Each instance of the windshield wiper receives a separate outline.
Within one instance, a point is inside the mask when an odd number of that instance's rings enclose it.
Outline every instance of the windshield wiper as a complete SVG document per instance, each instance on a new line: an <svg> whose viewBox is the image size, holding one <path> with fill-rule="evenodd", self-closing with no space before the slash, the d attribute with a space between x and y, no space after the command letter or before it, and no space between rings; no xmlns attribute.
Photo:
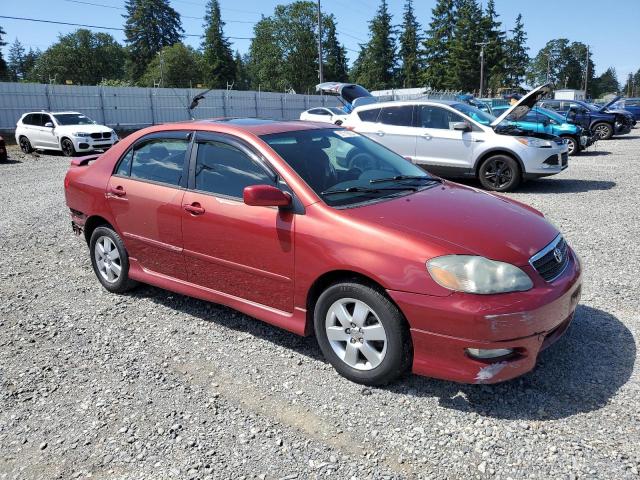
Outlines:
<svg viewBox="0 0 640 480"><path fill-rule="evenodd" d="M427 176L421 175L422 176L412 175L396 175L398 176L383 178L373 179L368 182L372 184L378 183L394 181L411 180L422 180L431 181L435 182L442 183L442 179L434 177Z"/></svg>
<svg viewBox="0 0 640 480"><path fill-rule="evenodd" d="M344 189L328 190L321 192L320 195L328 195L348 193L377 193L385 191L398 191L409 190L414 191L418 190L414 187L409 186L397 187L381 188L377 188L359 187L355 186L353 187L349 187Z"/></svg>

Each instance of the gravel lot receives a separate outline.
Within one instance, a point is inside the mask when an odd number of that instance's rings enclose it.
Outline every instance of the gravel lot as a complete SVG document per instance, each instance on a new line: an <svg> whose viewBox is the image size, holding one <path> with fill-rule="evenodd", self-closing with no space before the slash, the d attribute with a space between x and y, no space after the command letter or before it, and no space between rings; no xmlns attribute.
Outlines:
<svg viewBox="0 0 640 480"><path fill-rule="evenodd" d="M638 201L640 129L628 136L596 145L587 153L570 161L570 168L559 176L528 183L512 197L539 208L561 229L582 258L586 274L583 296L575 321L564 339L542 355L537 370L510 383L492 386L468 386L411 376L390 387L372 390L346 381L324 362L313 338L300 338L226 308L143 285L125 297L107 293L93 276L85 242L72 234L63 195L63 179L69 160L58 155L24 155L10 146L10 162L0 167L0 479L88 478L147 479L182 478L240 479L265 478L515 478L640 478L640 371L636 344L640 335L640 205Z"/></svg>

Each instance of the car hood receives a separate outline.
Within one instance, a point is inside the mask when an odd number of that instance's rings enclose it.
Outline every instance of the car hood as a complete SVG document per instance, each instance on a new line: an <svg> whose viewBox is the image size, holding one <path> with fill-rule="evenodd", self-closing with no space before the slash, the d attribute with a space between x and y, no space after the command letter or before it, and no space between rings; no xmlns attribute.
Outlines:
<svg viewBox="0 0 640 480"><path fill-rule="evenodd" d="M540 86L536 88L523 97L515 104L508 109L491 123L491 126L494 127L498 125L503 121L508 118L513 121L518 121L526 116L527 114L542 97L549 94L551 91L551 87L549 83Z"/></svg>
<svg viewBox="0 0 640 480"><path fill-rule="evenodd" d="M87 125L58 125L55 130L62 130L72 132L97 133L100 132L111 131L111 128L103 125L95 124L91 124Z"/></svg>
<svg viewBox="0 0 640 480"><path fill-rule="evenodd" d="M526 265L531 257L551 242L560 233L536 210L519 202L480 190L446 181L443 184L406 196L344 211L354 219L378 224L427 241L442 254L459 254L476 255L521 266Z"/></svg>
<svg viewBox="0 0 640 480"><path fill-rule="evenodd" d="M352 107L352 108L377 102L377 98L373 96L370 92L360 85L351 83L333 82L325 82L320 84L316 85L316 91L329 95L338 96L344 104Z"/></svg>
<svg viewBox="0 0 640 480"><path fill-rule="evenodd" d="M609 107L610 107L617 102L623 97L621 96L615 96L611 101L604 105L600 108L600 111L603 112L609 109Z"/></svg>

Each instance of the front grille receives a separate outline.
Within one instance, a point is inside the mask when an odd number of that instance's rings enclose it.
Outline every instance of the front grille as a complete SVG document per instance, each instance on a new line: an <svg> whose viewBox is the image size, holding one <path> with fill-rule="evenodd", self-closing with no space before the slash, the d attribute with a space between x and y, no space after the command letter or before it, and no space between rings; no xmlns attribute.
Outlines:
<svg viewBox="0 0 640 480"><path fill-rule="evenodd" d="M570 255L568 245L560 234L556 239L535 255L530 259L530 263L535 270L540 274L545 281L550 282L557 278L562 274L569 262Z"/></svg>
<svg viewBox="0 0 640 480"><path fill-rule="evenodd" d="M107 139L111 138L111 133L109 132L103 132L102 135L103 138Z"/></svg>
<svg viewBox="0 0 640 480"><path fill-rule="evenodd" d="M92 133L91 135L91 138L96 139L101 139L105 138L106 139L111 138L111 132L100 132L96 133Z"/></svg>

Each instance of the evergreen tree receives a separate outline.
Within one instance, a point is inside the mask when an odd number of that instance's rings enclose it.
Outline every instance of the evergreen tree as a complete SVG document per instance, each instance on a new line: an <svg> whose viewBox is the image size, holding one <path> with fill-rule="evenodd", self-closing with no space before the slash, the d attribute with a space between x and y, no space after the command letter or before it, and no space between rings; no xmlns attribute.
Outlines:
<svg viewBox="0 0 640 480"><path fill-rule="evenodd" d="M511 87L519 87L525 76L527 66L529 62L528 49L526 45L527 37L522 19L522 15L520 13L516 19L515 28L511 30L512 36L506 40L506 67L505 72L506 82L506 86Z"/></svg>
<svg viewBox="0 0 640 480"><path fill-rule="evenodd" d="M402 63L400 71L400 83L406 88L417 87L419 83L418 75L421 69L421 61L419 47L421 39L419 35L420 26L415 16L413 5L413 0L407 0L404 7L402 30L399 40L400 45L399 52L400 61Z"/></svg>
<svg viewBox="0 0 640 480"><path fill-rule="evenodd" d="M484 77L485 85L494 92L504 85L505 81L505 33L502 29L502 25L498 18L494 0L489 0L482 21L482 29L484 33L484 41L488 43L485 48L485 73Z"/></svg>
<svg viewBox="0 0 640 480"><path fill-rule="evenodd" d="M438 0L436 5L432 10L432 19L429 25L429 29L423 42L425 68L423 70L420 75L422 84L435 89L443 89L449 86L452 34L455 22L456 9L454 0Z"/></svg>
<svg viewBox="0 0 640 480"><path fill-rule="evenodd" d="M42 53L38 48L34 51L31 47L28 53L24 56L23 65L24 70L25 80L30 81L35 81L33 74L34 68L38 59L39 59Z"/></svg>
<svg viewBox="0 0 640 480"><path fill-rule="evenodd" d="M549 81L559 88L583 89L584 85L584 75L587 68L587 60L589 67L589 92L592 96L597 97L595 90L597 84L592 81L595 67L590 52L587 59L587 46L579 41L570 43L568 39L561 38L549 41L531 61L527 74L527 82L533 85L538 85Z"/></svg>
<svg viewBox="0 0 640 480"><path fill-rule="evenodd" d="M616 72L615 68L610 67L598 77L594 80L594 84L598 94L593 97L600 97L609 94L616 94L620 91L620 86Z"/></svg>
<svg viewBox="0 0 640 480"><path fill-rule="evenodd" d="M9 77L11 81L18 81L24 79L26 74L24 62L25 58L25 49L17 38L16 39L10 48L8 58L8 63Z"/></svg>
<svg viewBox="0 0 640 480"><path fill-rule="evenodd" d="M248 90L251 84L249 75L246 66L247 58L242 57L239 51L236 51L234 60L235 66L235 80L234 89L239 90Z"/></svg>
<svg viewBox="0 0 640 480"><path fill-rule="evenodd" d="M633 96L636 97L636 96L640 96L640 69L638 69L638 70L634 75L634 89Z"/></svg>
<svg viewBox="0 0 640 480"><path fill-rule="evenodd" d="M254 35L251 41L249 51L249 60L247 67L252 84L253 90L270 91L281 91L286 87L284 78L284 52L277 41L275 21L269 17L264 17L254 25Z"/></svg>
<svg viewBox="0 0 640 480"><path fill-rule="evenodd" d="M389 12L386 0L382 0L374 18L369 22L370 36L369 42L361 48L361 53L358 59L355 81L371 90L377 90L393 87L393 79L396 60L394 31L391 23L392 18Z"/></svg>
<svg viewBox="0 0 640 480"><path fill-rule="evenodd" d="M205 17L205 22L204 26L205 32L202 44L202 49L204 57L204 64L205 80L208 87L226 89L227 83L232 84L235 78L235 71L236 67L234 63L232 51L228 39L224 37L223 29L224 23L221 18L219 0L209 0Z"/></svg>
<svg viewBox="0 0 640 480"><path fill-rule="evenodd" d="M129 53L129 60L127 66L128 74L132 80L137 81L145 71L149 63L164 47L173 45L181 40L183 31L179 14L171 7L168 0L126 0L125 6L127 11L125 26L125 35Z"/></svg>
<svg viewBox="0 0 640 480"><path fill-rule="evenodd" d="M333 15L328 15L323 17L323 70L324 78L328 81L333 81L344 82L348 81L348 65L347 61L346 50L339 42L337 38L335 19Z"/></svg>
<svg viewBox="0 0 640 480"><path fill-rule="evenodd" d="M9 74L8 69L6 62L3 57L2 51L2 47L6 46L8 44L3 40L3 36L7 34L0 25L0 81L4 81L8 79Z"/></svg>
<svg viewBox="0 0 640 480"><path fill-rule="evenodd" d="M150 62L145 72L138 83L143 86L150 87L158 86L161 87L194 88L198 84L204 82L202 54L191 47L185 45L181 41L170 46L164 47Z"/></svg>
<svg viewBox="0 0 640 480"><path fill-rule="evenodd" d="M480 48L477 44L483 40L482 29L482 12L476 0L459 0L457 11L457 16L450 48L451 54L447 87L457 90L472 91L479 89L480 69Z"/></svg>

